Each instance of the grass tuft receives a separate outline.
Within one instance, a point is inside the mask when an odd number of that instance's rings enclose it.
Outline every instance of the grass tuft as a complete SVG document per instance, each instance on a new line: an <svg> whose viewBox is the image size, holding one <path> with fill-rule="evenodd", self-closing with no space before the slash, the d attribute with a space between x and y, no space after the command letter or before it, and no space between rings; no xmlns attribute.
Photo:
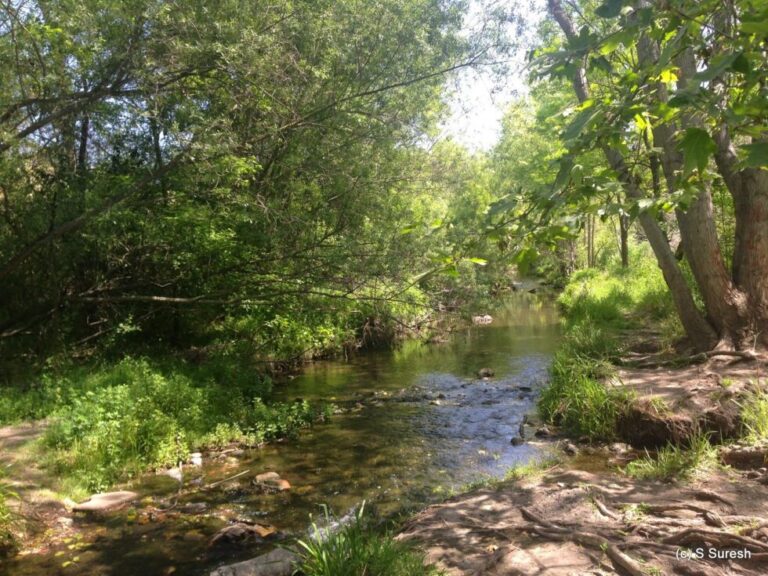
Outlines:
<svg viewBox="0 0 768 576"><path fill-rule="evenodd" d="M744 438L750 442L756 443L768 440L768 395L764 392L759 392L749 396L743 403L741 409L741 418L746 433Z"/></svg>
<svg viewBox="0 0 768 576"><path fill-rule="evenodd" d="M691 441L690 445L685 447L670 444L653 454L648 453L643 457L630 463L626 466L625 471L629 476L638 479L671 481L676 480L686 480L717 466L717 452L705 436L699 436Z"/></svg>
<svg viewBox="0 0 768 576"><path fill-rule="evenodd" d="M305 576L437 576L441 573L431 567L425 566L423 556L404 543L396 541L389 533L382 534L374 530L362 507L349 522L333 531L327 527L334 525L326 508L325 517L326 528L313 524L310 538L299 541L301 561L299 572Z"/></svg>

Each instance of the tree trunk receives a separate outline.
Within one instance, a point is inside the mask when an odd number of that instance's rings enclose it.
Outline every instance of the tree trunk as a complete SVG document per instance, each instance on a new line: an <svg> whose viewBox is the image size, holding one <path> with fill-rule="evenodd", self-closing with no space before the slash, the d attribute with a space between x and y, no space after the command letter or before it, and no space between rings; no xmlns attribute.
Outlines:
<svg viewBox="0 0 768 576"><path fill-rule="evenodd" d="M629 262L628 239L630 222L628 216L624 215L619 215L620 241L620 248L621 264L624 269L629 268Z"/></svg>
<svg viewBox="0 0 768 576"><path fill-rule="evenodd" d="M716 131L714 137L717 147L715 158L720 173L734 200L735 220L735 241L732 270L733 282L746 296L746 304L748 323L748 332L744 337L744 346L760 345L764 347L768 346L768 171L752 168L738 169L738 158L727 128L723 123Z"/></svg>
<svg viewBox="0 0 768 576"><path fill-rule="evenodd" d="M717 343L717 333L696 307L692 294L672 251L658 223L652 215L647 212L641 212L639 218L640 223L649 241L670 291L678 314L685 331L695 348L699 350L707 350ZM618 151L603 144L603 151L610 166L617 174L628 197L636 200L644 197L637 180L631 173L622 156ZM577 35L569 17L562 8L559 0L548 0L549 11L558 23L569 41L575 40ZM580 66L574 75L573 86L579 101L583 102L589 98L589 90L584 66Z"/></svg>

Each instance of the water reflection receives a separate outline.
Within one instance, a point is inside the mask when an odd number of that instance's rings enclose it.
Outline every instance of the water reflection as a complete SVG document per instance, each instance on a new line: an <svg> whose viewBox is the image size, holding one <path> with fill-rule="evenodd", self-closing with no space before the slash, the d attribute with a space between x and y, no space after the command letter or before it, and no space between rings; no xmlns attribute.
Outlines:
<svg viewBox="0 0 768 576"><path fill-rule="evenodd" d="M210 461L196 480L203 485L225 480L214 488L202 491L187 487L182 495L174 498L175 485L161 478L146 478L137 489L172 502L176 511L145 525L122 515L106 531L97 524L87 525L88 543L78 554L78 562L67 567L65 574L207 574L215 565L255 555L260 547L245 548L221 558L207 548L208 537L228 519L268 522L285 531L300 532L307 526L309 515L318 513L322 503L341 513L366 498L385 513L407 504L421 505L430 499L484 476L501 476L514 463L527 461L536 454L531 446L511 446L524 414L532 409L538 391L545 383L548 365L557 344L557 315L552 302L545 297L520 293L495 311L493 324L468 328L452 336L445 344L431 346L409 341L395 351L366 353L347 361L318 362L275 394L278 399L330 400L355 409L303 434L295 441L270 445L247 455L231 467ZM16 560L5 574L48 574L60 572L62 555L49 554ZM254 475L274 470L293 485L291 491L266 495L253 486ZM492 368L497 376L485 382L475 377L479 367ZM180 510L199 509L205 513L179 514Z"/></svg>

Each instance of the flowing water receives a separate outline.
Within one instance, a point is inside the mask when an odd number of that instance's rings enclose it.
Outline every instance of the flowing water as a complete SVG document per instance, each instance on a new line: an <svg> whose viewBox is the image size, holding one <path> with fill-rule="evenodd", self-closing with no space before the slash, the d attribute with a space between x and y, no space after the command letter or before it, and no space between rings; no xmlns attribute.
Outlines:
<svg viewBox="0 0 768 576"><path fill-rule="evenodd" d="M75 536L52 549L21 557L0 569L0 574L25 576L49 574L105 575L208 574L215 566L251 557L267 549L263 544L221 548L209 546L210 537L232 521L268 523L284 533L302 534L314 517L322 516L324 505L340 515L365 499L382 514L425 504L482 478L503 476L510 466L536 458L536 449L529 445L513 446L510 442L546 380L548 366L558 341L557 314L549 298L522 292L509 299L494 314L493 324L468 327L452 335L446 343L427 345L409 341L395 351L365 353L346 361L317 362L275 394L277 400L330 401L345 409L325 424L320 424L295 439L233 456L206 460L202 468L186 471L183 485L166 476L148 476L130 488L146 496L141 505L100 521L77 519ZM293 486L289 491L268 495L253 484L255 474L275 470ZM475 375L480 368L492 368L496 376L483 381Z"/></svg>

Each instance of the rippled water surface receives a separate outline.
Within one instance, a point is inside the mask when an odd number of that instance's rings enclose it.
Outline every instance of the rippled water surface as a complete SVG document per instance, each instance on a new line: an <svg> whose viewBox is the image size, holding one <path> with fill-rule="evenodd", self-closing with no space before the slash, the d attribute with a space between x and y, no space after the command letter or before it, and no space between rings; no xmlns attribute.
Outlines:
<svg viewBox="0 0 768 576"><path fill-rule="evenodd" d="M301 533L324 503L339 515L365 499L385 514L409 505L421 505L486 476L502 476L510 466L534 458L536 448L509 444L545 381L549 363L558 341L557 318L553 304L547 297L524 293L509 299L495 313L492 325L469 327L454 334L446 343L426 345L410 341L396 351L364 353L348 361L318 362L275 393L278 400L323 400L336 403L345 412L288 442L278 443L248 453L206 461L202 469L186 474L183 487L167 476L147 477L131 488L148 497L139 508L127 510L105 522L77 520L83 536L46 553L19 558L0 572L8 575L79 574L129 575L208 574L215 566L256 555L265 548L258 544L222 549L209 547L210 536L229 522L240 520L269 524L286 533ZM292 490L276 494L264 494L252 483L255 474L274 470L291 483ZM487 381L476 378L479 368L492 368L496 375Z"/></svg>

